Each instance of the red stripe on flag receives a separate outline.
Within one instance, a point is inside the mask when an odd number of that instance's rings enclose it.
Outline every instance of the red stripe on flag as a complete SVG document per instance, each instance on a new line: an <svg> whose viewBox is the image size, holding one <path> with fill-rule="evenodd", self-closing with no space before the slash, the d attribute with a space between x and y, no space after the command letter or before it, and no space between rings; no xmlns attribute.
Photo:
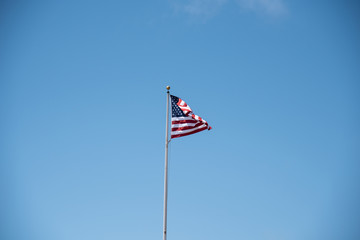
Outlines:
<svg viewBox="0 0 360 240"><path fill-rule="evenodd" d="M172 121L172 124L176 124L189 123L196 123L199 121L195 120L180 120L176 121Z"/></svg>

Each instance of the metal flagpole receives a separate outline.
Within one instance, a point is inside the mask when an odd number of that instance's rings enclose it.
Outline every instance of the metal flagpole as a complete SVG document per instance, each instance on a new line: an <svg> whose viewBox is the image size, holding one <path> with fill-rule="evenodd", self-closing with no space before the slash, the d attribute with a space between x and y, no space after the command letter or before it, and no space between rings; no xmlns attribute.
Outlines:
<svg viewBox="0 0 360 240"><path fill-rule="evenodd" d="M165 147L165 160L164 187L164 207L163 226L163 240L166 240L167 236L167 205L168 185L168 148L169 140L168 142L169 130L169 94L170 86L168 86L166 87L167 91L167 103L166 108L167 106L166 115L166 128Z"/></svg>

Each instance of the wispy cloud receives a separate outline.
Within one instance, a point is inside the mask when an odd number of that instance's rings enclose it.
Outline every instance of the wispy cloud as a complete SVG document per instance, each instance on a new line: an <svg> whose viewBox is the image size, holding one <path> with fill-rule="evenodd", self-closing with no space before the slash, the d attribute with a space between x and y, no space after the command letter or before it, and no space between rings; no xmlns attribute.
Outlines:
<svg viewBox="0 0 360 240"><path fill-rule="evenodd" d="M178 0L176 4L175 3L175 7L177 11L184 12L189 15L196 17L207 18L212 17L218 13L221 8L228 0L188 0L187 2L183 3L183 1L179 2Z"/></svg>
<svg viewBox="0 0 360 240"><path fill-rule="evenodd" d="M236 3L242 9L248 10L265 14L271 16L278 16L286 14L288 11L282 0L189 0L185 1L179 0L173 0L175 8L178 12L182 12L194 17L206 18L210 18L214 16L219 13L222 7L226 4Z"/></svg>
<svg viewBox="0 0 360 240"><path fill-rule="evenodd" d="M268 14L268 15L277 16L286 14L288 11L282 0L237 0L237 1L242 8L247 9L254 11L261 12Z"/></svg>

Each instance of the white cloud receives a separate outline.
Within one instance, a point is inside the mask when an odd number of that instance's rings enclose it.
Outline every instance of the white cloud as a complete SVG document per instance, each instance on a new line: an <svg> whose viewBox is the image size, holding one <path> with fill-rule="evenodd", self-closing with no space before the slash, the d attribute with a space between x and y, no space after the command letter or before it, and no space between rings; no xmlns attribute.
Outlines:
<svg viewBox="0 0 360 240"><path fill-rule="evenodd" d="M247 9L260 12L263 12L269 15L277 16L282 15L287 13L287 9L284 4L282 0L237 0L241 7Z"/></svg>
<svg viewBox="0 0 360 240"><path fill-rule="evenodd" d="M241 9L243 9L257 12L271 16L280 16L286 14L288 11L282 0L186 0L188 1L180 0L172 0L175 8L178 12L182 12L187 14L193 17L199 17L205 19L211 18L217 14L221 9L223 5L228 4L237 3Z"/></svg>

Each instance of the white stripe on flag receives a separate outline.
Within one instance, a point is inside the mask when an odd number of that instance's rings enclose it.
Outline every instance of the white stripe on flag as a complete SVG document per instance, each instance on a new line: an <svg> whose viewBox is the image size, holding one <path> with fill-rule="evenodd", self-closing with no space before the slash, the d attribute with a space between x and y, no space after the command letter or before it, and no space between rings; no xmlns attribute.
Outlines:
<svg viewBox="0 0 360 240"><path fill-rule="evenodd" d="M194 126L199 123L183 123L181 124L172 124L171 127L173 128L177 128L189 126Z"/></svg>
<svg viewBox="0 0 360 240"><path fill-rule="evenodd" d="M194 118L190 117L173 117L172 116L171 121L175 121L190 120L196 120Z"/></svg>

